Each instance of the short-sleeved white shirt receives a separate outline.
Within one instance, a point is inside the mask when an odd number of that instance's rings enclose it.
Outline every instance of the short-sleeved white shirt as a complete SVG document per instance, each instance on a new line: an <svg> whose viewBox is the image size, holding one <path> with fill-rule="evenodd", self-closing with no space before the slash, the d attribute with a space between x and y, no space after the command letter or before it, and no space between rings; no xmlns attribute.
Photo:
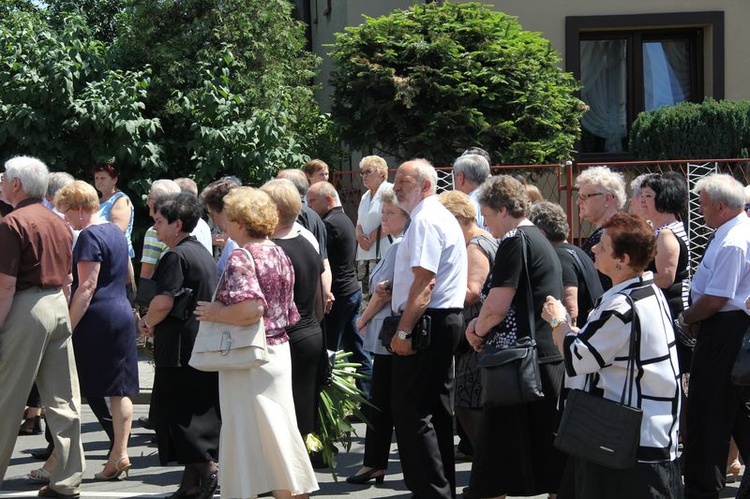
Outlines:
<svg viewBox="0 0 750 499"><path fill-rule="evenodd" d="M406 307L409 290L414 280L413 267L420 267L435 273L435 285L428 308L442 309L463 307L467 283L467 256L465 243L461 229L455 218L438 200L437 196L432 195L422 200L411 213L411 222L398 248L392 290L392 307L395 312L402 312Z"/></svg>
<svg viewBox="0 0 750 499"><path fill-rule="evenodd" d="M206 221L201 218L199 218L196 226L191 235L195 236L198 241L206 248L209 253L213 255L213 242L212 237L211 230Z"/></svg>
<svg viewBox="0 0 750 499"><path fill-rule="evenodd" d="M485 229L483 216L481 215L480 206L478 199L479 193L479 189L478 187L471 191L468 195L470 199L476 210L476 223L478 227Z"/></svg>
<svg viewBox="0 0 750 499"><path fill-rule="evenodd" d="M720 311L746 310L743 302L750 293L750 219L743 213L727 221L715 231L715 236L707 248L703 258L693 277L691 292L694 303L705 294L729 298Z"/></svg>
<svg viewBox="0 0 750 499"><path fill-rule="evenodd" d="M381 196L383 191L388 188L392 188L392 184L384 180L380 185L374 194L368 189L363 195L358 207L358 218L357 223L361 226L363 231L366 235L377 229L381 222L382 215L381 213L382 203ZM384 256L391 243L387 236L382 236L380 243L380 256L376 255L377 245L374 241L369 250L365 250L358 245L357 247L356 260L372 260Z"/></svg>

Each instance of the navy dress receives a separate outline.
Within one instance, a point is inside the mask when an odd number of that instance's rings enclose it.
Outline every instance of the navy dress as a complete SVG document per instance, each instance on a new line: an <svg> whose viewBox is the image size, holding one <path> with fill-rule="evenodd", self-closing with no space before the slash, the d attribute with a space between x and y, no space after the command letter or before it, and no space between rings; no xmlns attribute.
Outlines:
<svg viewBox="0 0 750 499"><path fill-rule="evenodd" d="M111 222L82 229L73 251L73 295L80 284L77 266L78 262L99 262L100 268L96 289L88 308L73 333L72 337L80 385L81 395L85 397L126 396L138 393L139 387L136 342L136 326L132 310L126 295L126 283L128 276L128 246L120 228Z"/></svg>

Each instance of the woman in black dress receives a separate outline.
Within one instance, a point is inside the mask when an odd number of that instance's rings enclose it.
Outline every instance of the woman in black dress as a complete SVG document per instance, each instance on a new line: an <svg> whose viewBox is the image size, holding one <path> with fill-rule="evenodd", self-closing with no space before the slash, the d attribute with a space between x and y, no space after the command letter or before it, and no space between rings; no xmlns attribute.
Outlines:
<svg viewBox="0 0 750 499"><path fill-rule="evenodd" d="M501 175L489 178L480 188L479 201L485 224L493 235L501 239L492 269L481 294L482 306L478 317L470 322L466 331L466 337L472 347L479 351L486 345L501 348L530 333L529 312L533 313L535 333L544 395L542 400L509 407L484 407L479 425L468 496L472 498L495 497L505 495L526 496L557 492L567 457L553 446L557 403L564 371L561 354L553 343L550 325L541 319L542 307L548 295L558 298L562 297L562 271L552 246L536 227L526 218L530 202L524 186L512 177ZM531 304L527 281L531 286Z"/></svg>
<svg viewBox="0 0 750 499"><path fill-rule="evenodd" d="M203 209L197 197L189 193L182 193L173 197L161 198L155 206L154 226L158 239L169 247L159 262L154 275L156 283L156 295L150 302L148 311L138 325L142 333L154 336L155 381L152 402L156 418L156 432L160 463L166 465L173 460L185 466L180 486L171 498L211 498L218 483L217 462L221 421L220 416L217 375L196 370L188 365L198 327L194 312L197 301L211 301L218 280L214 259L190 233L195 227ZM193 291L185 313L178 316L173 307L181 301L180 295L188 290Z"/></svg>
<svg viewBox="0 0 750 499"><path fill-rule="evenodd" d="M304 238L294 226L301 207L301 200L298 192L292 183L285 179L276 179L265 184L261 190L267 193L278 209L279 221L271 237L276 244L282 248L292 262L295 276L294 287L294 302L300 314L300 320L293 326L285 328L290 340L290 349L292 365L292 388L298 429L303 437L314 431L315 425L320 376L319 371L321 362L324 357L323 337L318 314L322 317L321 284L320 278L324 269L322 258L309 241Z"/></svg>

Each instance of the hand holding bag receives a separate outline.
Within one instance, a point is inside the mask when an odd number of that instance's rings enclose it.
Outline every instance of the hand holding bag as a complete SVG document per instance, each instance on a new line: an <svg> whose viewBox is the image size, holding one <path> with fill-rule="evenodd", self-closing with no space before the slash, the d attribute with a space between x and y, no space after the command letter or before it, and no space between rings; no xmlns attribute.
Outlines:
<svg viewBox="0 0 750 499"><path fill-rule="evenodd" d="M200 321L199 330L194 343L189 365L198 370L209 372L215 372L233 370L246 370L269 362L263 316L257 322L247 326L238 326L229 324L207 321ZM252 256L245 248L240 248L251 260ZM220 280L222 283L226 272L226 268ZM216 289L212 300L216 300Z"/></svg>
<svg viewBox="0 0 750 499"><path fill-rule="evenodd" d="M557 448L568 454L608 468L617 469L626 469L633 468L637 461L637 452L640 441L640 431L643 414L641 409L631 406L635 372L635 355L636 335L639 335L640 327L636 327L637 318L635 306L630 296L622 292L626 296L632 308L633 317L631 327L628 366L628 376L624 384L619 402L603 398L578 389L571 390L566 399L561 421L554 444ZM628 404L624 404L626 389L629 393Z"/></svg>
<svg viewBox="0 0 750 499"><path fill-rule="evenodd" d="M525 234L519 229L522 245L523 268L526 278L526 291L528 310L529 335L524 337L518 337L514 343L504 348L490 350L488 346L485 351L479 354L477 364L480 368L482 385L481 398L482 405L486 407L511 406L518 405L544 398L535 335L535 323L533 302L528 267L527 243Z"/></svg>

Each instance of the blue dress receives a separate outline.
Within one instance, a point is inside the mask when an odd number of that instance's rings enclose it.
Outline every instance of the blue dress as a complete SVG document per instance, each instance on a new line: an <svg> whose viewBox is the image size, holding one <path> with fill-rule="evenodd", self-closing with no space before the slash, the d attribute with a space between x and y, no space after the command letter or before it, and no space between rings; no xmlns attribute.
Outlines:
<svg viewBox="0 0 750 499"><path fill-rule="evenodd" d="M87 310L73 332L73 343L80 385L81 394L86 397L121 396L137 394L139 389L136 342L136 328L132 309L127 299L125 283L128 277L128 256L126 242L119 227L111 222L85 228L81 231L73 251L73 296L80 284L77 266L78 262L100 262L100 268L96 289Z"/></svg>
<svg viewBox="0 0 750 499"><path fill-rule="evenodd" d="M105 201L100 202L100 207L97 213L99 217L103 218L105 220L110 221L110 212L116 201L123 197L129 200L128 196L121 191L118 191ZM134 210L130 202L131 207L130 214L130 219L126 230L124 234L127 242L128 257L132 259L135 255L134 249L132 245L132 233L134 218Z"/></svg>

